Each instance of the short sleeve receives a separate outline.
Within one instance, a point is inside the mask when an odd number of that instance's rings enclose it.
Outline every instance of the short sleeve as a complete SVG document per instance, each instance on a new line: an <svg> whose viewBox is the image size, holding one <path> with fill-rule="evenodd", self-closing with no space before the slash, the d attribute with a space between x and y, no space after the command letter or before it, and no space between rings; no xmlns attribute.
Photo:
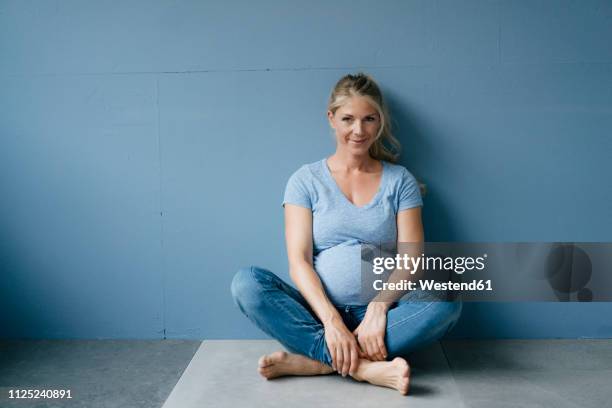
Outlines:
<svg viewBox="0 0 612 408"><path fill-rule="evenodd" d="M306 168L301 168L292 175L289 179L286 186L282 205L291 204L310 209L312 209L311 197L307 185L307 179L305 175Z"/></svg>
<svg viewBox="0 0 612 408"><path fill-rule="evenodd" d="M403 167L399 191L399 197L398 212L404 210L424 205L422 199L418 182L412 174Z"/></svg>

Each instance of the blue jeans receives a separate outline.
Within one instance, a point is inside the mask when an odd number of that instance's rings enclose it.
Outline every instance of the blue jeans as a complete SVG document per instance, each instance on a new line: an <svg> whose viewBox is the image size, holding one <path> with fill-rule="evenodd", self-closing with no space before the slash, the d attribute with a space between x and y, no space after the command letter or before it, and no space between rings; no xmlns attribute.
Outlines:
<svg viewBox="0 0 612 408"><path fill-rule="evenodd" d="M303 355L331 366L331 357L326 344L323 325L300 292L269 271L255 266L239 270L232 280L231 289L234 300L242 312L258 327L270 336L276 339L290 352ZM428 300L409 301L410 298L395 303L387 313L387 324L385 342L389 359L399 356L404 356L413 351L444 336L455 324L461 312L461 301L452 302ZM367 305L336 306L348 329L352 331L358 326L366 313Z"/></svg>

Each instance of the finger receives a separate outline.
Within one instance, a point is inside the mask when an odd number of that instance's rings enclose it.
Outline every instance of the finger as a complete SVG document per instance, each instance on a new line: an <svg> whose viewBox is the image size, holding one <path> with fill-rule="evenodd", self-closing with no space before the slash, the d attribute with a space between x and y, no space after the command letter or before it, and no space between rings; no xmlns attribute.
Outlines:
<svg viewBox="0 0 612 408"><path fill-rule="evenodd" d="M336 360L337 358L336 365L336 371L341 374L342 372L344 359L343 356L343 350L342 350L339 345L336 350Z"/></svg>
<svg viewBox="0 0 612 408"><path fill-rule="evenodd" d="M331 346L333 347L329 348L330 354L332 361L332 367L335 372L336 370L336 361L337 359L336 354L335 347Z"/></svg>
<svg viewBox="0 0 612 408"><path fill-rule="evenodd" d="M366 343L368 358L373 361L377 361L376 352L370 340Z"/></svg>
<svg viewBox="0 0 612 408"><path fill-rule="evenodd" d="M365 346L360 342L357 345L359 356L362 358L367 358L367 354Z"/></svg>
<svg viewBox="0 0 612 408"><path fill-rule="evenodd" d="M385 359L381 350L376 346L375 345L376 349L376 353L377 361L385 361Z"/></svg>
<svg viewBox="0 0 612 408"><path fill-rule="evenodd" d="M372 345L374 354L375 361L383 361L384 359L378 348L376 344L374 344Z"/></svg>
<svg viewBox="0 0 612 408"><path fill-rule="evenodd" d="M368 349L368 345L364 340L363 345L363 352L365 356L366 359L371 360L371 358L370 353Z"/></svg>
<svg viewBox="0 0 612 408"><path fill-rule="evenodd" d="M355 362L353 370L353 375L356 375L358 371L361 357L359 355L359 347L357 347L355 353Z"/></svg>
<svg viewBox="0 0 612 408"><path fill-rule="evenodd" d="M345 376L349 373L350 366L351 362L350 347L348 344L345 344L343 348L343 357L344 357L343 361L344 363L342 369L342 375Z"/></svg>
<svg viewBox="0 0 612 408"><path fill-rule="evenodd" d="M357 357L357 348L355 347L351 347L351 364L349 368L349 374L351 377L355 375L355 373L357 370L357 366L359 363L359 357Z"/></svg>
<svg viewBox="0 0 612 408"><path fill-rule="evenodd" d="M375 338L372 338L369 343L371 351L372 351L375 361L381 361L384 359L383 358Z"/></svg>
<svg viewBox="0 0 612 408"><path fill-rule="evenodd" d="M378 345L383 358L384 359L386 359L388 355L387 352L385 344L383 339L379 337L378 340Z"/></svg>

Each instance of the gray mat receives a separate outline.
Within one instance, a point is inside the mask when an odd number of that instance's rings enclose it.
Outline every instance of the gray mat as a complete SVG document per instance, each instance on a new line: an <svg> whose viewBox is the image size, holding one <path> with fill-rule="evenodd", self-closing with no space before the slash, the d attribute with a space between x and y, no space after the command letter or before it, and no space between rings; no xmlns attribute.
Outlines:
<svg viewBox="0 0 612 408"><path fill-rule="evenodd" d="M203 342L162 408L229 407L337 407L406 407L462 407L463 403L441 347L437 343L410 358L412 369L411 392L408 396L403 396L396 391L359 382L335 374L323 376L303 377L284 377L268 381L259 376L256 363L261 355L283 349L275 340L211 340Z"/></svg>
<svg viewBox="0 0 612 408"><path fill-rule="evenodd" d="M443 346L463 399L471 407L477 408L484 407L540 407L577 408L591 407L595 408L611 406L612 396L612 340L496 340L444 341Z"/></svg>

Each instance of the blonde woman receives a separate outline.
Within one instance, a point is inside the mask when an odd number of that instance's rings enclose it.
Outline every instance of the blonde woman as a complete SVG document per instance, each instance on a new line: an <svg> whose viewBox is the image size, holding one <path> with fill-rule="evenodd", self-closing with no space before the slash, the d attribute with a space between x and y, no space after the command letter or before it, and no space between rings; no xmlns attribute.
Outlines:
<svg viewBox="0 0 612 408"><path fill-rule="evenodd" d="M287 284L270 271L257 267L241 268L232 281L232 294L240 310L262 330L280 342L290 352L280 351L260 357L259 373L267 379L288 375L321 375L335 372L377 385L393 388L405 395L409 391L410 367L405 358L406 354L441 337L454 325L460 314L460 302L424 301L410 301L410 295L397 301L372 301L367 304L360 302L361 279L360 248L361 243L402 242L422 242L424 238L421 217L422 201L417 181L404 167L395 164L400 145L390 132L390 118L379 87L368 74L356 74L342 77L332 91L328 106L328 119L336 139L336 152L328 158L302 166L290 177L284 194L285 232L291 278L298 289Z"/></svg>

